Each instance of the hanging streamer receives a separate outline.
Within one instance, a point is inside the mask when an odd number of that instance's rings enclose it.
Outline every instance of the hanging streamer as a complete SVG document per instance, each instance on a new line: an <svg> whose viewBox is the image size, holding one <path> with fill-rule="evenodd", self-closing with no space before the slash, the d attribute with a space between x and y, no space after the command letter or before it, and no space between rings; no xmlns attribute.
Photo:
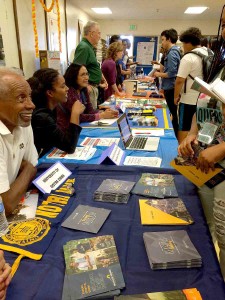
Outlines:
<svg viewBox="0 0 225 300"><path fill-rule="evenodd" d="M56 5L57 15L57 21L58 33L59 47L59 51L62 52L61 35L61 26L60 15L59 0L52 0L52 2L49 8L46 7L43 0L39 0L43 8L47 13L52 11L54 6L55 5ZM39 51L38 36L36 18L36 9L35 0L32 0L32 20L34 35L35 45L35 56L38 57L39 57Z"/></svg>

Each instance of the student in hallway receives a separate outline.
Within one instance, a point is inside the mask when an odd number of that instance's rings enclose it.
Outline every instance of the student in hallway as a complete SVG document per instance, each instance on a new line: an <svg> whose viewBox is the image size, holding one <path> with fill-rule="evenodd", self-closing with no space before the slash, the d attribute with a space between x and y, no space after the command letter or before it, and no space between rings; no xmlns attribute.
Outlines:
<svg viewBox="0 0 225 300"><path fill-rule="evenodd" d="M78 101L73 104L71 111L69 128L65 131L63 131L58 127L56 121L57 117L56 106L67 101L67 96L68 88L65 83L63 76L59 74L57 70L49 68L37 70L33 75L33 77L29 78L28 81L32 90L31 97L36 106L32 119L32 126L34 134L34 142L40 158L54 147L56 147L68 153L73 153L75 150L81 130L79 123L80 114L84 111L85 107L82 103Z"/></svg>
<svg viewBox="0 0 225 300"><path fill-rule="evenodd" d="M162 77L161 88L164 92L165 98L169 109L172 116L172 122L175 134L177 137L178 128L177 107L174 103L174 87L177 73L180 61L180 57L181 57L179 49L175 44L176 44L178 37L177 31L173 28L171 29L165 30L161 33L162 45L165 54L163 64L164 68L163 72L159 71L154 72L155 78Z"/></svg>
<svg viewBox="0 0 225 300"><path fill-rule="evenodd" d="M85 66L72 63L68 68L64 76L66 85L69 88L67 96L67 101L59 104L57 107L57 124L62 130L66 130L70 125L70 117L73 105L77 101L81 102L85 106L85 110L80 116L80 123L84 122L88 122L97 121L103 119L109 119L114 118L118 116L118 111L115 111L109 108L104 111L94 110L90 101L88 92L87 88L88 84L89 75Z"/></svg>
<svg viewBox="0 0 225 300"><path fill-rule="evenodd" d="M211 189L210 189L205 185L199 189L199 194L212 237L214 241L217 239L220 252L219 251L220 265L224 280L225 280L225 218L224 214L225 200L225 180ZM209 80L212 81L219 78L225 82L225 62L224 58L225 48L225 7L224 5L221 17L218 32L217 47L214 51L214 56ZM224 140L219 143L204 147L198 157L197 163L197 167L201 169L201 171L207 173L210 169L214 169L216 163L218 162L225 168L225 142ZM183 140L178 149L179 154L185 157L192 156L194 155L194 145L199 145L198 138L198 126L200 126L199 120L196 114L194 114L190 130L186 138ZM200 95L205 97L202 101L198 100L198 107L202 106L203 109L207 109L206 103L215 102L214 109L220 109L224 119L225 117L225 105L217 102L221 102L204 95ZM222 27L222 33L220 34ZM204 122L206 120L200 120Z"/></svg>
<svg viewBox="0 0 225 300"><path fill-rule="evenodd" d="M202 35L200 30L194 27L190 27L180 35L180 41L183 43L184 55L181 60L180 63L175 84L174 99L175 106L179 104L179 117L178 138L178 142L181 143L183 139L187 136L189 129L190 131L192 118L196 110L196 105L199 93L191 88L193 82L193 78L197 76L202 79L203 78L202 63L202 58L197 55L193 53L186 53L189 52L199 52L207 56L208 56L208 52L206 48L201 47L200 43Z"/></svg>

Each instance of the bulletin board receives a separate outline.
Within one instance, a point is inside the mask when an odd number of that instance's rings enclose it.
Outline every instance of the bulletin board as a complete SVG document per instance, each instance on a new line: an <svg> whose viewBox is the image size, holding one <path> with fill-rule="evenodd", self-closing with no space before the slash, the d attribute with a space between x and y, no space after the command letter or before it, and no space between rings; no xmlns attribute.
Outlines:
<svg viewBox="0 0 225 300"><path fill-rule="evenodd" d="M152 67L151 65L151 61L157 59L157 53L158 37L154 36L152 37L148 36L148 37L141 36L137 36L135 37L134 38L133 50L133 54L135 57L135 61L139 62L141 64L137 66L144 69L144 73L147 74L151 71Z"/></svg>

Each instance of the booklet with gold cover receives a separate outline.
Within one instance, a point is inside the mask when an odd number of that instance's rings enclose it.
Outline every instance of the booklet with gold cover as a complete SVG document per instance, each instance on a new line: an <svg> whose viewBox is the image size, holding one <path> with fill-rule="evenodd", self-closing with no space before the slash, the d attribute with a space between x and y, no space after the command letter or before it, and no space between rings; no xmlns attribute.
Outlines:
<svg viewBox="0 0 225 300"><path fill-rule="evenodd" d="M189 160L186 160L180 157L178 157L174 159L174 160L170 162L170 165L189 180L194 184L199 187L205 184L209 186L211 188L215 186L217 184L221 182L221 180L224 180L224 178L220 178L217 179L217 173L219 178L219 174L220 173L222 173L223 169L222 167L215 167L215 170L213 171L210 169L207 174L203 172L199 169L197 169L195 164L190 162ZM215 182L214 184L214 180L210 180L215 176Z"/></svg>
<svg viewBox="0 0 225 300"><path fill-rule="evenodd" d="M172 198L168 199L139 199L140 212L141 220L142 225L188 225L193 223L193 220L182 200L179 198Z"/></svg>

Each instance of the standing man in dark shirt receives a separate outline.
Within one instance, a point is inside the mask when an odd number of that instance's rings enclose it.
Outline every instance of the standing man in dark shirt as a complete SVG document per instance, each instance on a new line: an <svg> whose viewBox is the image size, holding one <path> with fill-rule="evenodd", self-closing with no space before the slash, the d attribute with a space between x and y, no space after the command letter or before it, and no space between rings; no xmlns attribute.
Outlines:
<svg viewBox="0 0 225 300"><path fill-rule="evenodd" d="M172 116L172 122L175 134L177 137L178 127L177 107L174 103L174 87L177 74L180 62L181 55L180 54L179 48L175 45L177 41L178 37L177 31L174 29L168 29L170 30L165 30L161 33L162 45L165 52L166 50L166 55L164 59L164 72L155 72L153 76L162 78L162 85L161 87L164 91L165 98L171 114Z"/></svg>
<svg viewBox="0 0 225 300"><path fill-rule="evenodd" d="M93 21L89 21L84 27L83 32L83 36L82 40L76 48L73 63L80 64L84 64L88 70L89 76L89 87L88 87L90 99L92 103L94 109L98 108L97 107L98 91L98 86L107 90L108 86L107 82L102 72L100 66L96 58L96 47L101 37L100 27L98 23Z"/></svg>

